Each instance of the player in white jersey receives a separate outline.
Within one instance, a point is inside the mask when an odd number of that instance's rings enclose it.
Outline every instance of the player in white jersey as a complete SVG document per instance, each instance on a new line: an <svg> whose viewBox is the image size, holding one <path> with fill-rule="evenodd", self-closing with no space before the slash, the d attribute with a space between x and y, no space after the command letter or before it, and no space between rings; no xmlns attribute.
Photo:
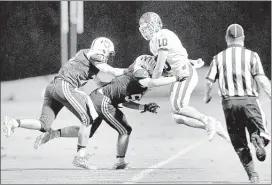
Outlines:
<svg viewBox="0 0 272 185"><path fill-rule="evenodd" d="M204 129L208 132L209 141L210 139L211 141L216 133L229 141L229 137L226 131L220 122L214 118L203 114L189 105L190 96L198 81L198 76L195 68L201 68L204 64L203 59L193 60L188 59L188 53L175 33L167 29L162 29L162 22L159 16L153 12L147 12L140 17L139 24L139 30L144 38L149 41L150 51L157 59L156 65L151 78L159 78L161 75L166 76L171 76L177 74L184 73L186 77L183 81L174 83L171 90L171 96L170 98L172 110L172 116L176 123L183 124L192 127Z"/></svg>

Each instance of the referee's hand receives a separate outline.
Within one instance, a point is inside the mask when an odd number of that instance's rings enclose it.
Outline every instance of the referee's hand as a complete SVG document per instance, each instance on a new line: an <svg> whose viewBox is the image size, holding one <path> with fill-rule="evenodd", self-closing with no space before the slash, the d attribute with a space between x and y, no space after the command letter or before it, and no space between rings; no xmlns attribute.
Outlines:
<svg viewBox="0 0 272 185"><path fill-rule="evenodd" d="M203 101L206 103L209 103L211 101L212 97L211 95L204 95Z"/></svg>

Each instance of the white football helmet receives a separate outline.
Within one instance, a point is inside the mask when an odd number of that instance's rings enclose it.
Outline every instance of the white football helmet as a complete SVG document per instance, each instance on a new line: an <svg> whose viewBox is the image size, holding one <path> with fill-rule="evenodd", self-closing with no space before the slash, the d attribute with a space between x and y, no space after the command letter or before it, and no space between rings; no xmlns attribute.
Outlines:
<svg viewBox="0 0 272 185"><path fill-rule="evenodd" d="M110 56L114 56L115 55L115 51L113 42L109 39L105 37L99 37L94 40L93 41L90 48L91 50L92 51L99 55L103 55L104 61L107 62Z"/></svg>
<svg viewBox="0 0 272 185"><path fill-rule="evenodd" d="M144 38L147 40L151 40L155 33L162 29L162 23L161 19L158 14L157 14L153 12L147 12L142 15L139 21L139 30Z"/></svg>

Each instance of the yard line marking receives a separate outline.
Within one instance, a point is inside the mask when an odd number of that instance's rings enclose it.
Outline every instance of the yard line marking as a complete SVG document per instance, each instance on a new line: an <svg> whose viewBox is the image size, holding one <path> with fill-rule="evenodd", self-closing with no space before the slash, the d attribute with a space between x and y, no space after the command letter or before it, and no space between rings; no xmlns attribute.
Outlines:
<svg viewBox="0 0 272 185"><path fill-rule="evenodd" d="M185 154L191 150L197 147L206 141L207 140L202 140L200 141L199 141L194 144L187 146L189 147L184 148L177 153L171 156L167 159L151 166L144 170L143 170L136 175L131 178L127 181L122 184L133 184L144 178L146 175L150 173L156 169L161 167Z"/></svg>

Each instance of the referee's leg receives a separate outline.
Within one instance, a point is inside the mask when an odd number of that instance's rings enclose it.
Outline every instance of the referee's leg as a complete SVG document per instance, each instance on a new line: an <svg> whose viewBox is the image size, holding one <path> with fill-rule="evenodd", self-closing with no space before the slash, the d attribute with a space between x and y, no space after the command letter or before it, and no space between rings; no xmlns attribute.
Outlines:
<svg viewBox="0 0 272 185"><path fill-rule="evenodd" d="M233 146L235 151L237 154L250 180L255 179L253 178L258 178L258 174L255 170L252 155L248 146L245 129L246 125L246 120L244 120L239 118L244 117L242 110L240 112L241 108L239 104L238 106L237 103L233 103L233 101L229 100L223 100L223 108L227 125L228 132Z"/></svg>

